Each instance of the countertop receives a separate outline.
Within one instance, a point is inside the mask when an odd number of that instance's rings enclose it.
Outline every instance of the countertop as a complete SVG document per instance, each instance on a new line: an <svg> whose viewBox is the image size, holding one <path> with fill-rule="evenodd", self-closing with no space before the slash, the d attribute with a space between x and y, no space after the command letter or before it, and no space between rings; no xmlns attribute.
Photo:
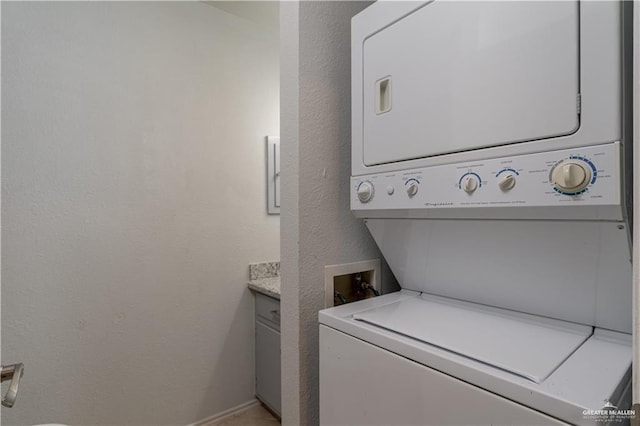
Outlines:
<svg viewBox="0 0 640 426"><path fill-rule="evenodd" d="M276 277L264 278L253 280L248 281L248 287L252 290L280 300L280 276Z"/></svg>
<svg viewBox="0 0 640 426"><path fill-rule="evenodd" d="M280 266L280 262L262 262L249 264L249 276L248 287L252 290L274 298L280 300L280 276L279 272Z"/></svg>

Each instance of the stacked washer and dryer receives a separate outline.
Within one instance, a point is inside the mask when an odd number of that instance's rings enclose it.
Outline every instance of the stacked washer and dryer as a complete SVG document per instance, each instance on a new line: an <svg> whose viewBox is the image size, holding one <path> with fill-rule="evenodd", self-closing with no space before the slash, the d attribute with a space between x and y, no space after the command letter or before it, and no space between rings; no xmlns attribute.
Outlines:
<svg viewBox="0 0 640 426"><path fill-rule="evenodd" d="M352 149L351 210L363 219L400 284L402 291L320 311L320 423L330 425L597 424L629 420L632 347L631 176L630 87L630 2L464 2L433 1L427 2L377 2L352 19Z"/></svg>

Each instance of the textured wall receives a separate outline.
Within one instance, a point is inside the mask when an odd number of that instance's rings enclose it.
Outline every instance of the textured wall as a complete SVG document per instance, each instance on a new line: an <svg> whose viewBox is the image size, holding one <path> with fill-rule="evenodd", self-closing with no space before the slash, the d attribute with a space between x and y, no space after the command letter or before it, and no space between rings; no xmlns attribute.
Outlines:
<svg viewBox="0 0 640 426"><path fill-rule="evenodd" d="M283 180L281 233L283 272L283 373L283 423L290 425L301 424L310 425L318 423L318 329L317 314L324 302L324 266L382 257L362 221L354 218L349 209L349 188L351 141L350 58L350 18L371 3L367 2L304 2L290 4L285 2L281 7L281 131ZM382 276L384 290L394 289L394 280L385 264Z"/></svg>
<svg viewBox="0 0 640 426"><path fill-rule="evenodd" d="M2 4L2 359L4 363L23 361L27 367L15 408L3 411L3 425L61 422L70 424L137 425L187 424L253 399L253 299L246 287L248 262L279 259L279 218L266 216L264 135L279 133L278 35L202 3L128 2L18 2Z"/></svg>
<svg viewBox="0 0 640 426"><path fill-rule="evenodd" d="M281 161L281 370L282 374L281 401L282 424L287 425L301 425L301 403L307 396L301 394L301 358L299 353L300 345L300 287L305 284L299 282L299 264L300 260L299 243L300 206L299 201L299 121L299 54L298 39L299 24L298 20L299 2L281 2L280 9L280 57L281 77L280 94L281 106L280 110L281 130L280 147Z"/></svg>

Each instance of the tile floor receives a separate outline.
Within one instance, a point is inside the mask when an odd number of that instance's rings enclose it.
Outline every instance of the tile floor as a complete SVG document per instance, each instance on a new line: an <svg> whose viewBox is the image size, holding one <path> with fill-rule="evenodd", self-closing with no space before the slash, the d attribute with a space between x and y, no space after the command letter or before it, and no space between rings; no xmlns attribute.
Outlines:
<svg viewBox="0 0 640 426"><path fill-rule="evenodd" d="M202 426L280 426L280 421L261 405L255 405L243 411L207 424Z"/></svg>

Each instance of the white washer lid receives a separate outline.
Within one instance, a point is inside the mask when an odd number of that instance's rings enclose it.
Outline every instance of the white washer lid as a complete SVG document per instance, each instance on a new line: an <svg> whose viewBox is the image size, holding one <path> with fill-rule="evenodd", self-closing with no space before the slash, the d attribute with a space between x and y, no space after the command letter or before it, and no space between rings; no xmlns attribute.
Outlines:
<svg viewBox="0 0 640 426"><path fill-rule="evenodd" d="M417 297L406 299L356 314L352 318L389 330L479 361L526 378L536 383L541 383L567 359L593 332L592 327L460 301L423 294Z"/></svg>

